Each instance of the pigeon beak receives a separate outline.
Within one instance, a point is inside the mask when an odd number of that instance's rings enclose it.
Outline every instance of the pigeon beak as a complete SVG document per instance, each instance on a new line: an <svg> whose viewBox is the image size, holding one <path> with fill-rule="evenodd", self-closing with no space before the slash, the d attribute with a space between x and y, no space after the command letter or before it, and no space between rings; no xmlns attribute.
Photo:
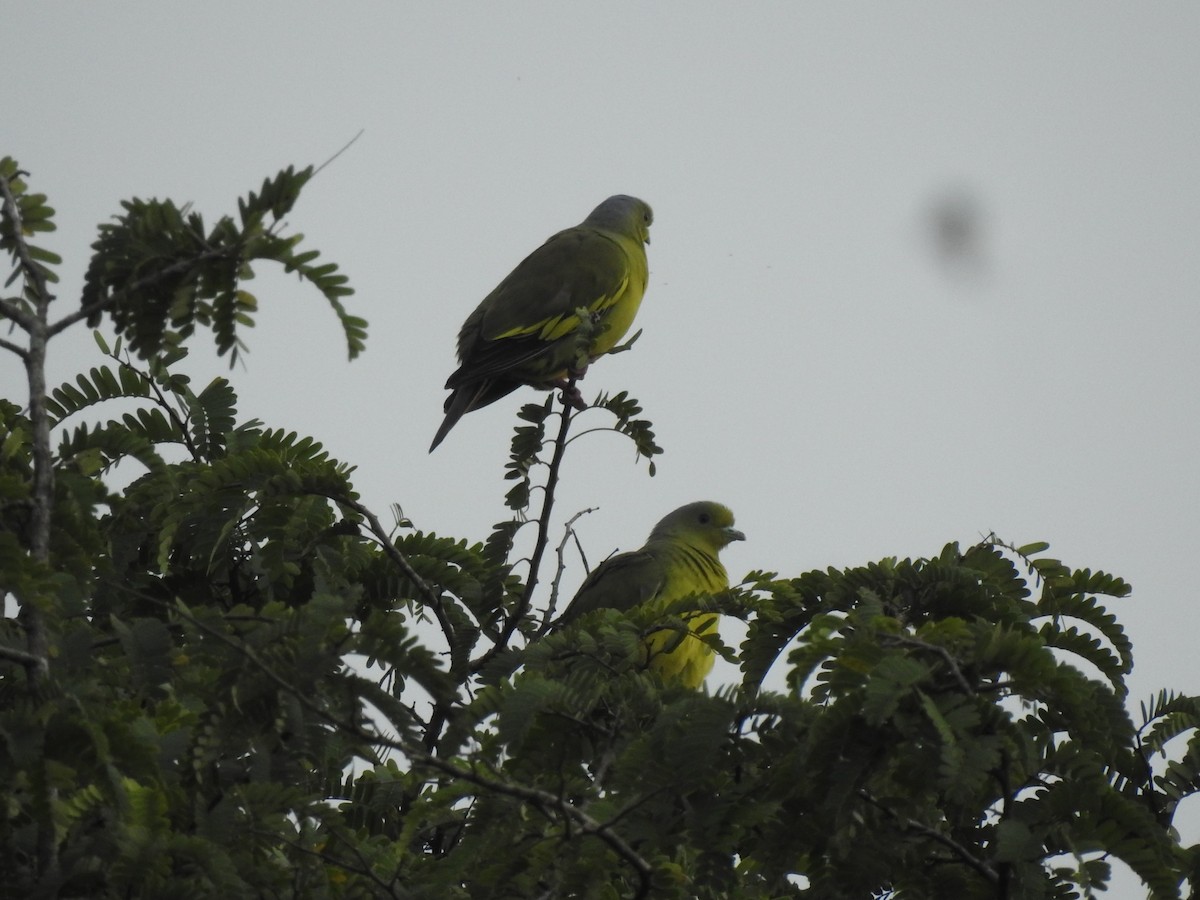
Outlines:
<svg viewBox="0 0 1200 900"><path fill-rule="evenodd" d="M744 533L732 527L729 527L723 530L728 542L738 541L742 541L746 540Z"/></svg>

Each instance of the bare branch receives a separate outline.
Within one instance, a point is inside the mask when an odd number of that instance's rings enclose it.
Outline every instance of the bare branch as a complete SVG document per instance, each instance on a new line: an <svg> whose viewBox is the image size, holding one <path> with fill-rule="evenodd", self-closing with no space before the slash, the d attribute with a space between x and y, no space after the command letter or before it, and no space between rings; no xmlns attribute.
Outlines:
<svg viewBox="0 0 1200 900"><path fill-rule="evenodd" d="M548 631L553 620L559 594L561 579L565 571L565 562L564 557L565 547L570 539L574 537L578 547L578 538L573 528L574 523L583 516L597 510L596 506L579 511L565 523L563 537L556 549L556 570L552 585L549 603L543 617L542 623L537 632L537 636L542 636Z"/></svg>
<svg viewBox="0 0 1200 900"><path fill-rule="evenodd" d="M328 159L315 168L311 177L314 177L333 162L350 148L363 134L366 129L359 129L361 130Z"/></svg>
<svg viewBox="0 0 1200 900"><path fill-rule="evenodd" d="M11 320L24 330L29 331L33 326L34 319L14 302L8 299L0 299L0 318L6 318Z"/></svg>
<svg viewBox="0 0 1200 900"><path fill-rule="evenodd" d="M24 348L3 338L0 338L0 348L7 350L13 353L23 360L28 359L28 351Z"/></svg>

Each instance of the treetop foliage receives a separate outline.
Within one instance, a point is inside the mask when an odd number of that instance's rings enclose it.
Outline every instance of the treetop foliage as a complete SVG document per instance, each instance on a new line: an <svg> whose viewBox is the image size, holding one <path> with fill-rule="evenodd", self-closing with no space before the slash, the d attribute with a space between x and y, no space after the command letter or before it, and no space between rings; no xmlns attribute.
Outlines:
<svg viewBox="0 0 1200 900"><path fill-rule="evenodd" d="M1108 603L1131 592L1118 576L1064 565L1041 543L1014 546L992 536L966 547L952 541L931 556L785 575L753 571L730 593L680 602L667 618L608 609L555 628L561 558L572 532L554 517L554 489L566 447L595 428L619 432L650 465L662 451L638 401L622 390L579 412L547 399L522 407L504 468L506 516L483 543L433 534L404 521L390 531L354 491L352 464L332 458L317 440L240 417L235 384L220 375L199 386L186 371L189 344L207 329L219 352L237 359L259 301L244 288L257 262L276 262L318 291L333 308L351 358L365 349L366 322L347 312L348 280L283 228L314 169L285 169L210 227L186 205L135 199L99 231L78 308L54 319L58 257L32 242L53 227L53 211L12 159L0 160L0 247L12 264L0 310L10 327L0 343L30 371L28 396L0 399L0 683L0 876L15 897L755 898L1084 898L1104 890L1114 860L1132 868L1154 898L1194 897L1200 854L1172 828L1180 803L1200 789L1200 700L1165 691L1134 708L1126 691L1134 650ZM652 628L685 628L684 614L706 608L749 623L740 647L709 640L742 673L740 682L697 692L665 685L643 668L642 641ZM98 358L64 385L46 386L43 365L54 336L85 319L117 334L97 337ZM133 477L115 489L113 467Z"/></svg>

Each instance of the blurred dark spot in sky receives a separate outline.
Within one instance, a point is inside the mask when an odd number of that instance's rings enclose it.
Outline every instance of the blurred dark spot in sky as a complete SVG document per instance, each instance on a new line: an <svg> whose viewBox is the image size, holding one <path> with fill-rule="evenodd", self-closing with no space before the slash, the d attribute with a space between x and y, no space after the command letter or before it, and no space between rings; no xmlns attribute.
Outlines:
<svg viewBox="0 0 1200 900"><path fill-rule="evenodd" d="M976 192L963 187L951 187L936 193L928 206L925 218L925 232L936 261L949 277L965 279L980 279L986 275L988 268L988 235L984 205Z"/></svg>

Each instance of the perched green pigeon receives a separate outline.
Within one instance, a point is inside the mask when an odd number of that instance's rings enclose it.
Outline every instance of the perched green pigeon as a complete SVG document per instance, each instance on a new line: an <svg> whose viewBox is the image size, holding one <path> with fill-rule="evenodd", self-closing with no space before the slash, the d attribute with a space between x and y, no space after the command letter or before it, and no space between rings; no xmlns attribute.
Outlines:
<svg viewBox="0 0 1200 900"><path fill-rule="evenodd" d="M581 349L579 345L580 309L586 309L600 330L587 352L585 364L611 350L628 331L642 300L649 274L645 251L653 216L650 205L632 196L616 195L602 202L580 225L558 232L523 260L479 305L466 320L458 336L459 367L445 382L451 393L445 403L445 417L429 449L435 449L463 414L491 403L525 384L544 389L566 386L567 377L576 371Z"/></svg>
<svg viewBox="0 0 1200 900"><path fill-rule="evenodd" d="M596 609L613 608L624 611L646 603L663 610L673 603L694 595L701 597L725 591L729 586L727 574L717 554L731 542L746 539L743 533L735 529L733 512L719 503L700 500L675 510L656 524L644 546L639 550L618 554L601 563L585 580L559 622L564 624ZM677 629L666 627L651 632L646 638L648 666L666 681L698 689L714 664L714 653L708 645L697 636L716 632L718 615L709 611L692 615L674 613L688 623L689 633L681 637Z"/></svg>

